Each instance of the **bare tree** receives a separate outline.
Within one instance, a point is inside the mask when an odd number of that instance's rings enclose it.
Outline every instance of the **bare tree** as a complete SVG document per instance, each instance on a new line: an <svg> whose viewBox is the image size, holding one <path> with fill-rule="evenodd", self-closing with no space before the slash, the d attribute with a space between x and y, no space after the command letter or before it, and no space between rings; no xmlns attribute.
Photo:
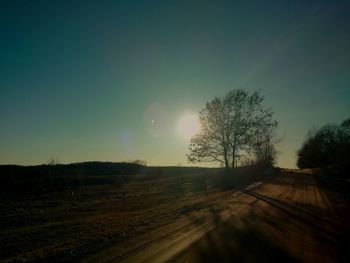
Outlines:
<svg viewBox="0 0 350 263"><path fill-rule="evenodd" d="M341 127L342 127L345 133L347 133L350 137L350 118L346 120L341 123Z"/></svg>
<svg viewBox="0 0 350 263"><path fill-rule="evenodd" d="M263 98L257 91L251 94L241 89L237 89L229 92L225 97L225 105L229 113L228 120L229 131L228 136L228 140L230 144L231 156L231 166L233 167L237 166L238 161L242 154L240 152L248 149L249 145L249 134L251 129L253 129L256 124L254 116L262 109L262 104Z"/></svg>
<svg viewBox="0 0 350 263"><path fill-rule="evenodd" d="M251 94L241 89L235 89L226 94L225 98L215 98L211 101L205 104L205 108L200 111L199 116L201 127L200 132L194 136L191 140L189 148L190 152L187 156L190 162L213 161L217 161L227 168L237 166L238 161L244 153L248 152L252 145L251 141L253 133L262 128L261 125L261 114L269 111L264 110L262 104L263 98L257 91Z"/></svg>
<svg viewBox="0 0 350 263"><path fill-rule="evenodd" d="M49 165L53 166L59 164L59 159L55 157L51 157L47 162L47 165Z"/></svg>
<svg viewBox="0 0 350 263"><path fill-rule="evenodd" d="M228 167L229 167L229 155L230 144L227 137L229 131L228 120L229 116L222 99L218 97L207 103L206 102L205 108L200 111L199 118L201 124L201 128L200 132L191 138L190 147L189 145L190 152L187 156L189 161L193 163L198 162L216 161Z"/></svg>
<svg viewBox="0 0 350 263"><path fill-rule="evenodd" d="M276 152L275 145L281 140L277 136L278 122L273 119L273 112L268 109L266 110L260 110L259 113L255 117L255 122L251 129L251 133L249 139L250 146L250 150L255 154L256 162L260 164L267 165L271 165L274 163Z"/></svg>

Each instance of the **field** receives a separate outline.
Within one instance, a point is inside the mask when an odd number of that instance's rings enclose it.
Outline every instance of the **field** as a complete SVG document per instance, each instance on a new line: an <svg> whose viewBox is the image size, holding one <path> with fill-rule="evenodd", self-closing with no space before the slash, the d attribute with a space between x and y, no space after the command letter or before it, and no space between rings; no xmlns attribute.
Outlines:
<svg viewBox="0 0 350 263"><path fill-rule="evenodd" d="M2 197L0 216L0 262L43 261L123 262L228 262L232 261L247 262L267 262L276 261L299 262L347 262L349 258L350 217L349 182L343 179L336 179L308 171L292 170L283 170L246 177L241 181L243 175L239 173L229 189L222 188L225 179L217 170L203 173L149 175L141 174L132 176L124 183L91 185L40 193Z"/></svg>

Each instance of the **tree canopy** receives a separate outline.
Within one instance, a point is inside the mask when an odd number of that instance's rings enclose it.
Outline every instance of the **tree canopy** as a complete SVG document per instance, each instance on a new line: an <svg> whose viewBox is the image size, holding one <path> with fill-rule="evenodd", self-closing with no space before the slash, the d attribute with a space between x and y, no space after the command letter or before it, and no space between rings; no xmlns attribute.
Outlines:
<svg viewBox="0 0 350 263"><path fill-rule="evenodd" d="M227 168L237 166L239 162L254 155L255 161L272 164L275 154L273 140L277 133L278 122L273 119L273 112L263 106L263 96L258 92L250 93L242 89L234 89L221 98L217 97L206 103L205 107L199 112L199 118L201 125L201 129L199 133L192 137L189 148L188 160L193 163L198 162L215 161L220 163Z"/></svg>
<svg viewBox="0 0 350 263"><path fill-rule="evenodd" d="M308 168L323 167L331 165L335 165L350 164L350 118L342 123L342 125L329 124L325 125L318 129L313 129L309 131L304 142L297 153L298 158L297 161L298 168Z"/></svg>

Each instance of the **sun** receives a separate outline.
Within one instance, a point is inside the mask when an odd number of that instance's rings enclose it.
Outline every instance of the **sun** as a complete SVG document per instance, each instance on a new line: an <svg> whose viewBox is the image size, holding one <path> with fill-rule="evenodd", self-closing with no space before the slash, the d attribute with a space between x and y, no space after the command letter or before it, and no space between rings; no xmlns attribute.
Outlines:
<svg viewBox="0 0 350 263"><path fill-rule="evenodd" d="M188 113L180 118L177 125L177 130L180 136L187 140L188 140L197 133L200 129L200 124L199 120L198 115Z"/></svg>

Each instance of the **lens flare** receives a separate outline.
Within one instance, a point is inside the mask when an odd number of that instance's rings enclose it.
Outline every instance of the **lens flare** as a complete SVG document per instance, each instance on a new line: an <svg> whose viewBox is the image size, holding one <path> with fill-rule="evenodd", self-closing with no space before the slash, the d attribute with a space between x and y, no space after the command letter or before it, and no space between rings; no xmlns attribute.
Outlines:
<svg viewBox="0 0 350 263"><path fill-rule="evenodd" d="M195 114L186 114L179 120L177 126L177 130L180 136L187 140L188 140L197 133L199 132L200 128L200 124L198 116Z"/></svg>
<svg viewBox="0 0 350 263"><path fill-rule="evenodd" d="M159 137L164 136L168 133L169 129L169 115L166 109L162 104L156 102L151 104L144 110L143 119L144 125L146 129L146 130L151 136L155 137Z"/></svg>

